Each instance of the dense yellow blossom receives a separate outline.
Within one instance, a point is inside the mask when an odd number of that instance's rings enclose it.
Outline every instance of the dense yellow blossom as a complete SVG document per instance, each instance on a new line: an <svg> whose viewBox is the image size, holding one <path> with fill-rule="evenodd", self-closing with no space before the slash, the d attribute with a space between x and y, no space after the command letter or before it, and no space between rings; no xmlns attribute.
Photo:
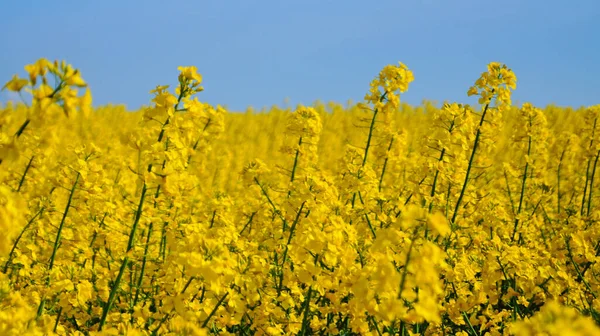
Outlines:
<svg viewBox="0 0 600 336"><path fill-rule="evenodd" d="M600 105L576 110L556 107L512 106L511 92L516 89L516 75L505 65L492 61L466 94L479 96L477 107L449 101L438 108L429 102L415 108L401 102L401 96L416 78L405 64L385 66L366 88L365 102L344 106L332 103L236 114L201 101L202 77L195 66L179 66L178 87L158 86L150 92L149 105L140 111L128 112L121 106L92 107L92 94L81 72L67 63L42 59L25 67L26 77L13 76L3 87L29 100L0 107L0 335L491 335L600 335L600 217L598 163L600 156Z"/></svg>

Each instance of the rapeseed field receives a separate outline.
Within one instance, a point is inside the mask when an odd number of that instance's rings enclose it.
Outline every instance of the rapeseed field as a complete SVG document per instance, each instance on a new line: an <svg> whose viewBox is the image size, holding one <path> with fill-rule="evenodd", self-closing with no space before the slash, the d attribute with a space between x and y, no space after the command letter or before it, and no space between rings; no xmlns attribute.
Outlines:
<svg viewBox="0 0 600 336"><path fill-rule="evenodd" d="M178 87L157 86L150 94L148 107L132 113L119 106L92 107L92 94L81 72L64 62L41 59L25 67L28 78L12 77L2 89L21 95L22 103L0 106L0 335L591 335L600 335L600 172L600 105L583 108L536 107L528 103L514 106L510 95L517 87L517 76L504 64L491 62L464 94L479 97L476 105L453 103L410 106L400 102L415 76L405 64L385 66L366 87L364 101L346 106L333 103L235 114L202 101L202 78L195 67L179 67Z"/></svg>

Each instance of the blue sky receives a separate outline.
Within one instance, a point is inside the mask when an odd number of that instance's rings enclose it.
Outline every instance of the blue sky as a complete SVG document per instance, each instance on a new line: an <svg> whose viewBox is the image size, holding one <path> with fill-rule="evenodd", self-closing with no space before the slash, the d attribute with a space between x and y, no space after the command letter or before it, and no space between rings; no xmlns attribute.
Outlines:
<svg viewBox="0 0 600 336"><path fill-rule="evenodd" d="M65 59L79 69L91 87L95 105L110 103L125 104L132 110L150 102L151 96L148 92L159 84L175 84L178 65L196 65L203 76L205 91L198 96L202 101L224 105L233 110L283 105L287 97L292 106L298 103L309 104L318 99L343 103L362 100L370 81L384 65L403 62L415 73L415 80L402 100L417 105L423 100L470 102L465 93L490 61L504 62L514 70L518 79L514 100L544 106L551 103L563 106L593 105L600 103L600 0L545 1L533 0L484 1L480 0L328 1L324 0L232 1L112 1L58 1L3 1L0 5L0 81L5 82L15 73L23 74L23 66L40 58ZM0 102L11 98L7 93L1 92Z"/></svg>

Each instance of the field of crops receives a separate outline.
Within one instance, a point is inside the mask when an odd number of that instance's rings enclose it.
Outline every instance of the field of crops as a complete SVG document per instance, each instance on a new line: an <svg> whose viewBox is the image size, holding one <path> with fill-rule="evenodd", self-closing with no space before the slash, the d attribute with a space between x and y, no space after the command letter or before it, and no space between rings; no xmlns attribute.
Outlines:
<svg viewBox="0 0 600 336"><path fill-rule="evenodd" d="M179 67L178 88L158 87L149 94L148 108L132 113L119 106L91 108L92 96L80 72L67 64L43 59L26 66L27 78L13 77L2 89L22 94L23 103L0 106L0 335L482 335L600 335L600 298L600 167L600 105L577 109L512 105L511 93L516 87L516 75L504 64L490 63L464 96L479 96L479 105L408 106L399 100L413 80L413 73L403 64L386 66L365 89L364 101L355 105L324 104L237 114L202 102L202 79L195 67Z"/></svg>

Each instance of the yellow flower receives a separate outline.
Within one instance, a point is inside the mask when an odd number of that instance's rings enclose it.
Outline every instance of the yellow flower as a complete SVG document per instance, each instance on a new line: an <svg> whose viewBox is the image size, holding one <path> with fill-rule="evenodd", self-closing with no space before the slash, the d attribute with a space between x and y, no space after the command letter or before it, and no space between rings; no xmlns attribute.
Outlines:
<svg viewBox="0 0 600 336"><path fill-rule="evenodd" d="M431 230L436 233L442 236L446 236L447 235L451 232L450 227L446 218L441 212L437 212L433 214L428 216L428 222L427 222Z"/></svg>
<svg viewBox="0 0 600 336"><path fill-rule="evenodd" d="M6 83L2 89L6 89L10 91L18 92L22 90L28 83L29 82L25 79L19 78L18 75L13 75L12 79L8 82Z"/></svg>
<svg viewBox="0 0 600 336"><path fill-rule="evenodd" d="M188 80L193 80L198 82L198 83L202 82L202 77L197 71L197 67L193 66L180 66L177 68L180 72L180 78L182 77Z"/></svg>
<svg viewBox="0 0 600 336"><path fill-rule="evenodd" d="M65 82L67 85L71 85L80 87L84 87L87 85L85 81L81 78L80 72L77 70L68 69L70 70L65 74Z"/></svg>
<svg viewBox="0 0 600 336"><path fill-rule="evenodd" d="M47 59L43 58L41 58L33 64L25 65L25 69L29 74L31 84L35 86L37 79L38 76L44 76L48 70L48 69L51 65L51 64Z"/></svg>
<svg viewBox="0 0 600 336"><path fill-rule="evenodd" d="M541 334L550 335L600 335L600 329L591 318L582 316L574 309L570 307L561 306L557 301L548 301L532 318L525 320L516 322L510 325L511 334L519 336L532 336Z"/></svg>

